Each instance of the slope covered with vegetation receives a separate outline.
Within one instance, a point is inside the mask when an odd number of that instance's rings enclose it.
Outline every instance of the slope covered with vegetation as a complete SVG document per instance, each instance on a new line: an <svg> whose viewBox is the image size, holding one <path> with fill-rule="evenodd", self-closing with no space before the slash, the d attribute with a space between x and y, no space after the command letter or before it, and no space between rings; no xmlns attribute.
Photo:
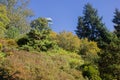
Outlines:
<svg viewBox="0 0 120 80"><path fill-rule="evenodd" d="M99 17L96 8L95 10L90 3L86 4L83 11L83 16L79 16L78 20L78 24L75 31L76 35L71 32L67 32L65 31L58 33L54 32L49 26L49 21L45 18L40 17L36 19L35 19L29 23L28 20L33 14L27 7L26 5L28 4L29 0L0 0L0 80L120 80L120 44L119 46L120 40L119 36L120 30L119 31L120 25L120 12L117 8L115 11L115 15L113 19L113 23L115 24L115 31L113 32L108 31L104 24L102 22L102 18Z"/></svg>

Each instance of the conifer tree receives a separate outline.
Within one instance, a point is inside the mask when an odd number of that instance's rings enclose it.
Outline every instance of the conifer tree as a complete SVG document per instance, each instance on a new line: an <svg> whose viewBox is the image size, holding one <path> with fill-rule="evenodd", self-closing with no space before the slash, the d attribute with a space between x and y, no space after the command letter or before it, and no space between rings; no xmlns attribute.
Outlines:
<svg viewBox="0 0 120 80"><path fill-rule="evenodd" d="M110 42L107 40L109 40L107 36L108 36L108 31L105 27L104 23L102 23L102 17L99 17L98 14L97 10L93 8L91 4L89 4L89 3L85 5L83 12L84 15L79 17L78 19L78 23L77 30L75 30L75 31L79 38L88 38L89 40L96 41L101 41L101 40L105 42Z"/></svg>
<svg viewBox="0 0 120 80"><path fill-rule="evenodd" d="M117 8L114 13L114 16L113 21L115 30L114 32L119 38L120 36L120 12Z"/></svg>

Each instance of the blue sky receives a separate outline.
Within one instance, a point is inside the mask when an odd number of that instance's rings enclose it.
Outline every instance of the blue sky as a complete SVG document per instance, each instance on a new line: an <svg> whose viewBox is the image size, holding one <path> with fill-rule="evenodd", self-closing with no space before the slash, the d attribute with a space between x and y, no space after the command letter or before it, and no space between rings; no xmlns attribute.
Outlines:
<svg viewBox="0 0 120 80"><path fill-rule="evenodd" d="M64 30L67 31L75 32L73 31L76 29L78 16L82 16L83 10L84 5L89 2L89 3L93 5L93 7L97 9L98 11L99 16L103 16L103 23L105 23L107 28L109 29L107 30L113 31L113 25L112 20L114 15L113 13L116 7L117 8L120 10L120 0L31 0L29 7L32 9L35 15L34 18L43 17L47 17L45 18L49 17L52 18L53 22L53 24L51 26L52 30L56 32L60 32Z"/></svg>

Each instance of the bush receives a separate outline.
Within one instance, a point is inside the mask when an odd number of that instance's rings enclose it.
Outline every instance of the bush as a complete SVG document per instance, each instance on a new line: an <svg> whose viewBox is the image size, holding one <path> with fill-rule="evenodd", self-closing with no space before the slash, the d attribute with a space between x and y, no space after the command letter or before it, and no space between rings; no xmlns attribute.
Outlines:
<svg viewBox="0 0 120 80"><path fill-rule="evenodd" d="M54 41L50 40L49 33L49 31L43 31L45 30L41 31L34 29L32 29L25 37L21 38L17 41L18 45L23 48L30 48L33 50L40 51L38 52L43 51L47 51L55 47L56 43ZM23 49L25 50L27 49Z"/></svg>
<svg viewBox="0 0 120 80"><path fill-rule="evenodd" d="M6 52L8 50L16 49L18 46L16 42L16 40L12 39L0 39L0 43L2 43L2 49L1 50Z"/></svg>
<svg viewBox="0 0 120 80"><path fill-rule="evenodd" d="M57 42L58 46L68 51L77 52L79 51L80 45L80 41L78 37L74 35L70 32L64 32L66 31L62 32L58 34L56 40L57 38Z"/></svg>
<svg viewBox="0 0 120 80"><path fill-rule="evenodd" d="M84 80L83 76L82 75L81 71L77 70L73 68L70 68L69 62L67 58L68 55L62 55L58 54L49 56L49 55L43 53L39 54L35 53L37 54L30 53L23 51L14 51L14 55L8 56L6 57L5 61L1 64L0 65L0 80Z"/></svg>
<svg viewBox="0 0 120 80"><path fill-rule="evenodd" d="M23 45L27 45L27 44L29 41L27 37L25 36L23 37L19 39L18 39L17 43L21 48Z"/></svg>
<svg viewBox="0 0 120 80"><path fill-rule="evenodd" d="M15 40L13 39L8 39L7 42L7 46L11 47L15 46L13 47L17 46L17 44Z"/></svg>
<svg viewBox="0 0 120 80"><path fill-rule="evenodd" d="M80 66L84 64L84 61L81 57L81 56L75 53L71 53L66 56L69 56L68 60L71 67L71 68L75 68L76 69Z"/></svg>
<svg viewBox="0 0 120 80"><path fill-rule="evenodd" d="M57 44L55 42L51 40L50 35L51 30L49 26L48 27L48 22L46 18L39 18L34 20L33 20L30 25L31 25L32 28L29 33L27 33L25 37L20 38L17 42L20 47L25 48L28 50L29 48L33 48L32 49L40 52L41 51L47 51L56 47L53 47Z"/></svg>
<svg viewBox="0 0 120 80"><path fill-rule="evenodd" d="M99 57L98 54L100 51L100 49L98 47L96 42L92 41L88 41L87 37L86 39L81 39L80 50L79 54L81 55L84 60L88 63L93 63L97 61Z"/></svg>
<svg viewBox="0 0 120 80"><path fill-rule="evenodd" d="M6 34L5 33L6 37L7 38L14 39L18 37L20 35L19 31L20 32L17 28L13 27L9 27L11 28L8 28Z"/></svg>
<svg viewBox="0 0 120 80"><path fill-rule="evenodd" d="M1 63L3 59L4 61L6 54L2 52L0 52L0 53L0 63Z"/></svg>
<svg viewBox="0 0 120 80"><path fill-rule="evenodd" d="M0 52L2 49L2 44L0 42Z"/></svg>
<svg viewBox="0 0 120 80"><path fill-rule="evenodd" d="M84 77L88 77L89 80L103 80L100 78L100 74L97 68L95 67L97 66L89 65L84 64L82 67L83 69L83 75Z"/></svg>

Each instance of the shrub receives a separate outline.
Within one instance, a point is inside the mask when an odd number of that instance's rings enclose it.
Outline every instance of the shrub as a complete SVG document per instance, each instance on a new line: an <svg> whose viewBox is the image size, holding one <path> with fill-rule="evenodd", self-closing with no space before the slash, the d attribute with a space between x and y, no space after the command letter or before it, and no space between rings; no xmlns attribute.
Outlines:
<svg viewBox="0 0 120 80"><path fill-rule="evenodd" d="M97 61L98 57L99 58L98 54L100 51L100 49L98 47L96 42L92 41L88 41L87 37L86 39L81 39L80 50L80 52L79 53L86 62L95 63L93 62Z"/></svg>
<svg viewBox="0 0 120 80"><path fill-rule="evenodd" d="M62 55L58 54L49 56L49 55L43 53L39 54L35 53L33 54L29 52L30 53L23 51L14 51L14 55L7 56L5 60L1 65L0 63L0 80L84 80L83 75L82 77L81 71L77 70L73 68L70 68L69 62L67 58L68 55Z"/></svg>
<svg viewBox="0 0 120 80"><path fill-rule="evenodd" d="M13 47L17 46L17 44L15 40L13 39L8 39L7 42L7 46L11 47L15 46Z"/></svg>
<svg viewBox="0 0 120 80"><path fill-rule="evenodd" d="M4 61L6 54L2 52L0 52L0 53L0 63L1 63L3 59Z"/></svg>
<svg viewBox="0 0 120 80"><path fill-rule="evenodd" d="M95 67L97 66L90 65L86 64L88 65L84 64L82 67L83 69L83 75L84 77L88 77L89 80L103 80L100 78L100 74L97 68Z"/></svg>
<svg viewBox="0 0 120 80"><path fill-rule="evenodd" d="M27 37L25 36L23 37L19 39L18 39L17 43L21 48L23 45L27 45L27 44L29 41Z"/></svg>
<svg viewBox="0 0 120 80"><path fill-rule="evenodd" d="M6 38L14 39L18 37L20 33L18 32L20 32L17 28L13 27L9 27L11 28L8 28L5 35L6 35Z"/></svg>
<svg viewBox="0 0 120 80"><path fill-rule="evenodd" d="M18 46L15 40L13 39L0 39L0 43L2 43L2 47L1 51L6 51L4 52L12 50L17 48Z"/></svg>
<svg viewBox="0 0 120 80"><path fill-rule="evenodd" d="M24 37L19 39L17 42L20 47L27 48L27 47L23 47L27 45L28 46L29 46L28 49L29 47L32 48L34 49L32 50L36 50L40 52L41 51L48 51L50 49L54 48L55 44L56 45L54 41L50 40L49 33L49 31L41 31L34 29L33 29Z"/></svg>
<svg viewBox="0 0 120 80"><path fill-rule="evenodd" d="M2 44L0 42L0 52L2 49Z"/></svg>
<svg viewBox="0 0 120 80"><path fill-rule="evenodd" d="M66 31L59 33L57 36L57 42L58 46L68 51L77 52L79 51L80 45L80 41L78 37L74 35L70 32L64 32Z"/></svg>
<svg viewBox="0 0 120 80"><path fill-rule="evenodd" d="M84 61L81 57L81 56L75 53L71 53L66 56L69 56L69 59L68 60L71 67L72 68L76 68L76 69L80 66L84 64Z"/></svg>

